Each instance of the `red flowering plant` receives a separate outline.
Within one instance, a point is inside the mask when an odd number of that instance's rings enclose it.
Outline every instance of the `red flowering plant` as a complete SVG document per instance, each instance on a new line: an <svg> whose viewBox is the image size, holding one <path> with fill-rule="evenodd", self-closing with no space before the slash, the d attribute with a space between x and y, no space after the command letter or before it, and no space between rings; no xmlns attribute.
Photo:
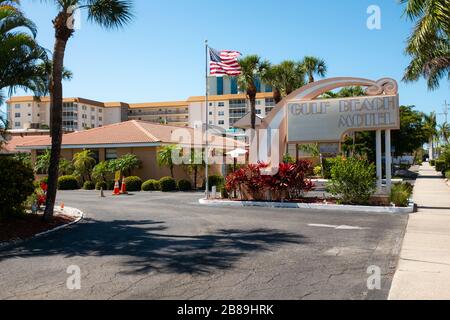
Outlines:
<svg viewBox="0 0 450 320"><path fill-rule="evenodd" d="M229 175L226 179L226 189L231 194L238 191L242 200L265 200L267 190L270 190L270 197L272 200L281 201L301 198L305 193L311 190L314 186L310 179L305 178L312 170L312 164L307 161L300 161L295 164L285 163L281 163L277 172L274 176L264 175L260 172L268 167L266 163L251 164Z"/></svg>

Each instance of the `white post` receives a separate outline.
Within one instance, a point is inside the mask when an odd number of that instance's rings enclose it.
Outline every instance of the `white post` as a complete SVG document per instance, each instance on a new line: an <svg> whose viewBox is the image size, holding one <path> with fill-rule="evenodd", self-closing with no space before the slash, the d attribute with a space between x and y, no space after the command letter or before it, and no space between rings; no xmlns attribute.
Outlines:
<svg viewBox="0 0 450 320"><path fill-rule="evenodd" d="M386 152L385 150L386 156L386 184L387 192L390 193L392 184L392 165L391 144L391 130L386 130L385 132L386 138L385 136L386 142L385 141L386 147Z"/></svg>
<svg viewBox="0 0 450 320"><path fill-rule="evenodd" d="M205 151L205 175L206 183L205 181L206 189L205 191L206 199L209 199L209 164L209 143L208 139L209 139L208 135L209 123L209 101L208 97L209 93L208 86L208 55L209 51L208 42L206 39L205 44L205 54L206 52L205 59L206 57L205 66L205 76L206 80L205 89L205 101L206 119L205 146L206 144Z"/></svg>
<svg viewBox="0 0 450 320"><path fill-rule="evenodd" d="M382 131L377 129L376 134L376 165L377 183L377 187L378 193L382 191L382 163Z"/></svg>

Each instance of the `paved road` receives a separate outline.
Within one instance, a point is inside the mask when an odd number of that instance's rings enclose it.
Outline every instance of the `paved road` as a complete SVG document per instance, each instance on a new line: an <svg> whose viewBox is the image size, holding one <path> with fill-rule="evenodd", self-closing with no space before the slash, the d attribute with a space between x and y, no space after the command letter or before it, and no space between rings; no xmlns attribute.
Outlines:
<svg viewBox="0 0 450 320"><path fill-rule="evenodd" d="M67 230L0 251L0 299L387 299L407 220L407 216L305 212L292 209L271 209L251 208L239 209L202 207L196 203L201 195L189 193L168 194L156 193L135 194L125 197L100 199L95 191L60 192L59 201L63 200L67 206L77 207L86 213L88 219ZM381 290L371 292L367 288L367 268L372 265L379 266L383 273ZM82 275L81 290L67 290L67 268L71 265L80 266ZM334 228L343 225L352 227Z"/></svg>

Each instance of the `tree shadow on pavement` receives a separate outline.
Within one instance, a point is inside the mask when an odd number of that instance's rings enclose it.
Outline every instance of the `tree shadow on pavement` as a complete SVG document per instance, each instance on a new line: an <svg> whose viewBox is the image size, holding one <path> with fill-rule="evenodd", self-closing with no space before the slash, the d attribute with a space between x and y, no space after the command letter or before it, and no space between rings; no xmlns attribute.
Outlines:
<svg viewBox="0 0 450 320"><path fill-rule="evenodd" d="M66 230L52 234L46 237L29 241L13 248L0 250L0 261L13 258L23 258L41 256L51 258L52 256L61 255L67 258L92 256L96 257L111 256L118 256L123 257L124 273L145 273L156 271L164 273L195 274L209 273L216 270L232 268L237 261L245 256L263 251L269 251L286 244L302 244L306 242L303 236L272 229L221 229L209 234L195 236L167 234L168 229L164 222L147 220L143 221L130 221L126 220L106 221L87 220Z"/></svg>

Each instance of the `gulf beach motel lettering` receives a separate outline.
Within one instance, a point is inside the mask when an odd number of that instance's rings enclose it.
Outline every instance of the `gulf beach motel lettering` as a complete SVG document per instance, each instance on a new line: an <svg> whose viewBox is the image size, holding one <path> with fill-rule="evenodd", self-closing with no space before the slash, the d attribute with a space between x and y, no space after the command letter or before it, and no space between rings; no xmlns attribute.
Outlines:
<svg viewBox="0 0 450 320"><path fill-rule="evenodd" d="M290 102L288 105L288 142L332 142L341 141L344 134L349 131L373 130L388 129L399 129L399 100L398 95L392 96L382 95L384 96L365 97L323 100Z"/></svg>

